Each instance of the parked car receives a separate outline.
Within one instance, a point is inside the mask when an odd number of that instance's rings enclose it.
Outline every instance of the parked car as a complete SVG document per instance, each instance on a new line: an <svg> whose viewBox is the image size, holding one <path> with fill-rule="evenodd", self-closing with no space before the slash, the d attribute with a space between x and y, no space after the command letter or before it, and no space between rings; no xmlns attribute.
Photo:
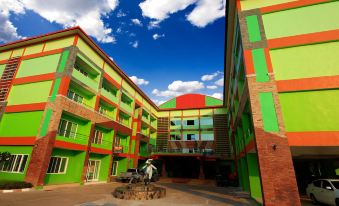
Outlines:
<svg viewBox="0 0 339 206"><path fill-rule="evenodd" d="M136 168L131 168L126 171L127 172L122 172L117 178L117 180L123 182L127 182L131 180L133 177L133 182L141 182L143 179L144 174L143 173L140 169Z"/></svg>
<svg viewBox="0 0 339 206"><path fill-rule="evenodd" d="M334 206L339 206L339 179L320 179L314 181L307 186L306 190L307 194L311 199L314 204L321 203L323 203Z"/></svg>

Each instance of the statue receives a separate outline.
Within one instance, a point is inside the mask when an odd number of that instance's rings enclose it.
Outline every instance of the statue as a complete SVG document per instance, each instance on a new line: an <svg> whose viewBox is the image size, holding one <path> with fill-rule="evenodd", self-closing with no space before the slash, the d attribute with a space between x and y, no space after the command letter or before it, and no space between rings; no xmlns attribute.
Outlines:
<svg viewBox="0 0 339 206"><path fill-rule="evenodd" d="M154 160L151 159L149 159L146 161L146 165L141 168L145 170L145 175L144 179L145 185L146 185L150 184L153 173L153 169L157 170L157 168L150 162Z"/></svg>

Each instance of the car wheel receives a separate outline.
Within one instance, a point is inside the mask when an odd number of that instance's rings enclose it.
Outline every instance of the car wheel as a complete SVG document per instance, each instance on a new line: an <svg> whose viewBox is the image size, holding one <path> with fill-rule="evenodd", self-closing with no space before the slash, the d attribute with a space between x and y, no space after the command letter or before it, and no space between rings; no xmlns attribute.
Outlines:
<svg viewBox="0 0 339 206"><path fill-rule="evenodd" d="M336 204L336 206L339 206L339 198L337 198L335 202Z"/></svg>
<svg viewBox="0 0 339 206"><path fill-rule="evenodd" d="M310 197L312 201L313 204L317 204L318 202L314 195L312 194L311 193Z"/></svg>

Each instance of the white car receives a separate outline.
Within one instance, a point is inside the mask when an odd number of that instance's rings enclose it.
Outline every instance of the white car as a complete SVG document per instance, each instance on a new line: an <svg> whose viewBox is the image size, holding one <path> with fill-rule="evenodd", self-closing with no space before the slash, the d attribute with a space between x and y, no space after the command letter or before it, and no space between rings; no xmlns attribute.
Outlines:
<svg viewBox="0 0 339 206"><path fill-rule="evenodd" d="M310 197L313 203L315 204L319 203L323 203L334 206L339 206L339 179L320 179L314 181L307 186L306 190L308 197Z"/></svg>

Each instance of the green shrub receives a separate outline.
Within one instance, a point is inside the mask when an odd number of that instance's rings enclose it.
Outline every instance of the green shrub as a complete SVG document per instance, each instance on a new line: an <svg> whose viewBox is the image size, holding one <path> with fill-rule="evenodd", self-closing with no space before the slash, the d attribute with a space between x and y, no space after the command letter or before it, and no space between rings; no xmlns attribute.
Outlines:
<svg viewBox="0 0 339 206"><path fill-rule="evenodd" d="M7 190L11 189L15 189L30 188L34 186L30 183L26 182L7 182L5 183L0 185L0 189L4 189Z"/></svg>

